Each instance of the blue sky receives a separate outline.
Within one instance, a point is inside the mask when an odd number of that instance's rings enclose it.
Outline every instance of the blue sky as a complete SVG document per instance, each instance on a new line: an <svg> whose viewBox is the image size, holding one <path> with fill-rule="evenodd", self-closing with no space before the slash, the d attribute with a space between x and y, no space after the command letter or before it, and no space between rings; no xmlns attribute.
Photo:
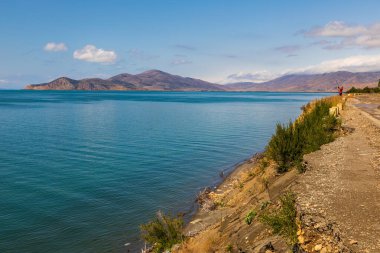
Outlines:
<svg viewBox="0 0 380 253"><path fill-rule="evenodd" d="M61 76L68 76L73 78L96 77L106 78L121 73L138 73L151 69L158 69L175 74L203 79L208 81L222 83L240 81L263 81L289 73L320 73L339 70L360 71L371 71L380 70L380 19L378 13L380 6L380 1L295 1L192 0L187 1L161 0L123 0L93 1L23 0L1 0L0 5L0 88L20 88L27 84L50 81Z"/></svg>

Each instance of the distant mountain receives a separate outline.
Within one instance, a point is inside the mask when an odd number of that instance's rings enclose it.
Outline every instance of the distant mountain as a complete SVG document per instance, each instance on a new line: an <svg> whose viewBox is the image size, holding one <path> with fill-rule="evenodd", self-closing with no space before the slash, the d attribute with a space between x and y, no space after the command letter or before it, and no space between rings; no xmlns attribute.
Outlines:
<svg viewBox="0 0 380 253"><path fill-rule="evenodd" d="M62 77L48 83L27 85L24 89L43 90L159 90L182 91L221 91L225 88L221 85L211 83L197 79L172 75L168 73L157 70L151 70L135 75L124 73L107 79L93 78L77 80L71 79L66 77Z"/></svg>
<svg viewBox="0 0 380 253"><path fill-rule="evenodd" d="M271 91L308 92L317 92L336 91L337 83L344 86L345 91L353 86L358 88L377 86L380 76L380 72L367 72L355 73L344 71L335 72L320 74L295 74L285 75L270 81L261 83L243 82L224 85L216 84L192 78L179 76L156 70L151 70L135 75L126 73L117 75L108 79L92 78L78 80L62 77L48 83L27 85L24 89L43 90L145 90L178 91Z"/></svg>
<svg viewBox="0 0 380 253"><path fill-rule="evenodd" d="M366 86L377 86L380 76L380 72L365 72L355 73L344 71L335 72L320 74L292 74L283 76L267 82L260 83L246 82L234 83L225 85L226 90L239 91L283 91L300 92L305 91L315 92L336 91L337 83L344 86L345 91L353 86L362 88Z"/></svg>

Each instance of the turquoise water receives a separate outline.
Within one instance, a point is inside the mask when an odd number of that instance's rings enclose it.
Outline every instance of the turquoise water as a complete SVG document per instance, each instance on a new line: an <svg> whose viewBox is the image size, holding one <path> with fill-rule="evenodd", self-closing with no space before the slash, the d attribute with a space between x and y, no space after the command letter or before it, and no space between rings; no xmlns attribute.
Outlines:
<svg viewBox="0 0 380 253"><path fill-rule="evenodd" d="M218 181L220 171L227 170L256 152L263 150L274 129L276 122L286 122L300 114L300 106L317 97L325 96L328 94L297 93L209 92L103 92L55 91L0 91L0 252L126 252L127 248L124 244L129 242L133 252L140 246L138 225L148 221L158 209L170 212L191 212L197 192L202 188Z"/></svg>

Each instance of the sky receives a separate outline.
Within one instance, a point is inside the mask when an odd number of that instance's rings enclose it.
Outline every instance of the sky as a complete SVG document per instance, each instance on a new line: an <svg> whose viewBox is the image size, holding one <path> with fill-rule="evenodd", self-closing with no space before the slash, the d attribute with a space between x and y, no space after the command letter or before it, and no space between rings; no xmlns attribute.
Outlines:
<svg viewBox="0 0 380 253"><path fill-rule="evenodd" d="M202 79L210 82L225 83L246 81L261 82L291 73L323 73L343 70L355 72L380 70L380 1L362 0L277 1L271 0L139 0L68 0L64 1L52 0L0 0L0 89L19 89L28 84L47 82L63 76L76 79L94 77L106 78L122 73L136 74L151 69L157 69L174 74Z"/></svg>

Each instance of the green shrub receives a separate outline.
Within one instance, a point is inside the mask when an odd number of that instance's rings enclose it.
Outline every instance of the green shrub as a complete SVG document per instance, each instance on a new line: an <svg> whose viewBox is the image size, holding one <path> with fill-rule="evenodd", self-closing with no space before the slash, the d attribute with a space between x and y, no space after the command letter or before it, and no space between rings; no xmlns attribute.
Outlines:
<svg viewBox="0 0 380 253"><path fill-rule="evenodd" d="M348 90L347 93L380 93L380 87L378 83L378 87L372 87L374 88L366 87L362 89L353 87Z"/></svg>
<svg viewBox="0 0 380 253"><path fill-rule="evenodd" d="M140 226L141 231L143 239L153 247L154 252L162 252L170 248L174 245L183 241L182 229L184 223L182 217L173 218L169 216L164 214L160 210L156 216L154 220Z"/></svg>
<svg viewBox="0 0 380 253"><path fill-rule="evenodd" d="M270 201L265 201L261 203L260 209L261 211L266 209L271 203Z"/></svg>
<svg viewBox="0 0 380 253"><path fill-rule="evenodd" d="M233 246L230 244L228 244L226 248L226 252L233 252Z"/></svg>
<svg viewBox="0 0 380 253"><path fill-rule="evenodd" d="M257 213L255 210L252 210L246 215L245 220L246 224L250 225L255 217L256 217Z"/></svg>
<svg viewBox="0 0 380 253"><path fill-rule="evenodd" d="M277 124L276 131L272 137L266 149L267 156L277 162L278 166L277 171L281 173L288 171L290 167L295 166L301 163L303 155L319 149L321 145L331 142L334 138L333 134L338 122L334 116L329 116L329 108L333 105L326 100L318 100L312 109L304 113L300 119L294 122L290 122L286 125Z"/></svg>
<svg viewBox="0 0 380 253"><path fill-rule="evenodd" d="M285 237L289 245L293 245L297 243L297 227L296 218L295 195L292 193L286 193L280 197L281 206L279 210L274 211L276 212L264 214L260 216L260 221L265 224L271 227L274 234L281 235Z"/></svg>

